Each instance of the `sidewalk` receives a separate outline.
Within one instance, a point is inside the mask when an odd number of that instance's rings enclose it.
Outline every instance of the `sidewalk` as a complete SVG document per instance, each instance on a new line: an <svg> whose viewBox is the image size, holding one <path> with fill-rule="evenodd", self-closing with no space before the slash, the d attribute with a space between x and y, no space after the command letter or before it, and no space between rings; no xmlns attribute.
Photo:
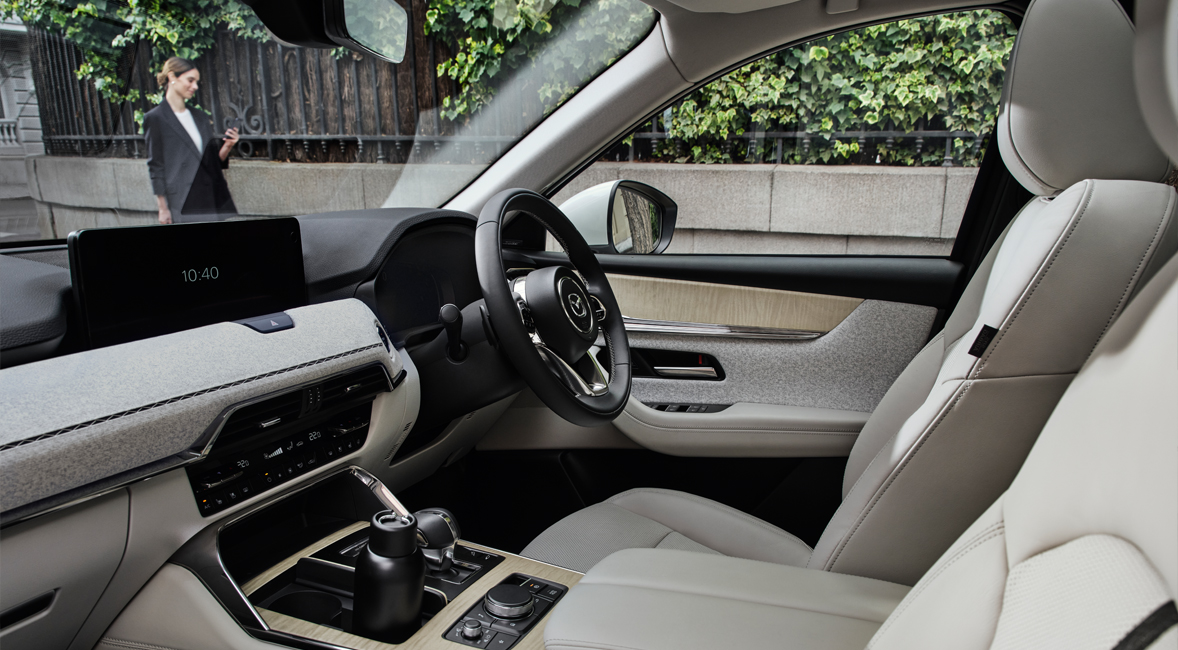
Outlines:
<svg viewBox="0 0 1178 650"><path fill-rule="evenodd" d="M0 185L0 243L36 240L41 239L38 223L35 202L30 198L27 186L21 185Z"/></svg>

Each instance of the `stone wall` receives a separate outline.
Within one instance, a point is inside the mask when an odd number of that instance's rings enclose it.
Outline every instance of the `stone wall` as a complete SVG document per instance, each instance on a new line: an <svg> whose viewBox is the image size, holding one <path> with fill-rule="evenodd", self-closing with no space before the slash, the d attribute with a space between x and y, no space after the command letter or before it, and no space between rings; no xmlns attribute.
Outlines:
<svg viewBox="0 0 1178 650"><path fill-rule="evenodd" d="M553 198L558 204L579 191L599 183L621 179L645 182L660 189L676 201L679 207L676 229L669 252L702 253L890 254L941 255L950 251L978 169L974 168L851 166L758 165L693 165L650 163L598 163L590 167Z"/></svg>
<svg viewBox="0 0 1178 650"><path fill-rule="evenodd" d="M976 174L976 168L924 168L770 165L693 165L646 163L596 163L554 197L557 203L592 185L622 178L649 183L667 193L679 204L678 222L670 253L946 254L951 247ZM478 169L455 165L301 164L233 160L225 175L242 216L281 216L397 205L423 205L428 196L457 192ZM30 193L37 202L43 236L59 238L78 228L156 223L155 203L144 160L49 157L27 158Z"/></svg>

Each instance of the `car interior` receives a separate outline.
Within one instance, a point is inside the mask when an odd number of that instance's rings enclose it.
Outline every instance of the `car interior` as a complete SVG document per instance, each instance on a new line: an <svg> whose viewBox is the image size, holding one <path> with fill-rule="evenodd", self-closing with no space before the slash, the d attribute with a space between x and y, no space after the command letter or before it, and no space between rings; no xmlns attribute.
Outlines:
<svg viewBox="0 0 1178 650"><path fill-rule="evenodd" d="M1145 0L642 0L658 14L649 35L546 117L443 206L389 207L257 220L73 231L66 243L0 247L0 647L87 650L518 648L637 650L700 648L1006 648L1178 649L1178 191L1178 2ZM558 202L553 198L644 122L707 82L772 52L850 29L966 9L1001 11L1017 28L996 122L948 255L682 254L667 251L691 207L656 184L618 178ZM250 3L272 33L298 46L346 32L342 0Z"/></svg>

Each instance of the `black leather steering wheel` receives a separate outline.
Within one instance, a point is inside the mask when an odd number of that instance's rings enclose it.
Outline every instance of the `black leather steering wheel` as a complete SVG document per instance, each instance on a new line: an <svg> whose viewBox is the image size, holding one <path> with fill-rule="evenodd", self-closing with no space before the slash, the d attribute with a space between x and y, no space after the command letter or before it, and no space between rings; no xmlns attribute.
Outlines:
<svg viewBox="0 0 1178 650"><path fill-rule="evenodd" d="M500 345L526 383L547 406L568 421L581 426L598 426L612 421L623 411L631 390L630 354L623 318L605 274L587 243L569 220L551 201L527 189L508 189L492 197L480 212L475 237L476 266L485 304ZM576 272L562 265L543 268L509 281L503 266L501 232L506 216L518 211L538 219L565 249ZM599 362L593 349L600 332L608 354Z"/></svg>

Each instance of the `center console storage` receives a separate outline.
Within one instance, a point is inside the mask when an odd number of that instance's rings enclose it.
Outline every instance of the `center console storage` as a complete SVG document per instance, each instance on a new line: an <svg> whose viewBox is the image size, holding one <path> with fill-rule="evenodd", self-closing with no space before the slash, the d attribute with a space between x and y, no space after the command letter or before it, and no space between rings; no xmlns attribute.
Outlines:
<svg viewBox="0 0 1178 650"><path fill-rule="evenodd" d="M437 507L410 513L374 477L355 467L344 469L221 527L212 526L188 543L171 561L194 572L249 634L264 641L300 648L392 649L403 643L415 648L543 648L542 627L550 610L581 577L578 573L458 540L458 524L448 512ZM374 571L371 561L392 563ZM380 543L368 546L375 533Z"/></svg>

